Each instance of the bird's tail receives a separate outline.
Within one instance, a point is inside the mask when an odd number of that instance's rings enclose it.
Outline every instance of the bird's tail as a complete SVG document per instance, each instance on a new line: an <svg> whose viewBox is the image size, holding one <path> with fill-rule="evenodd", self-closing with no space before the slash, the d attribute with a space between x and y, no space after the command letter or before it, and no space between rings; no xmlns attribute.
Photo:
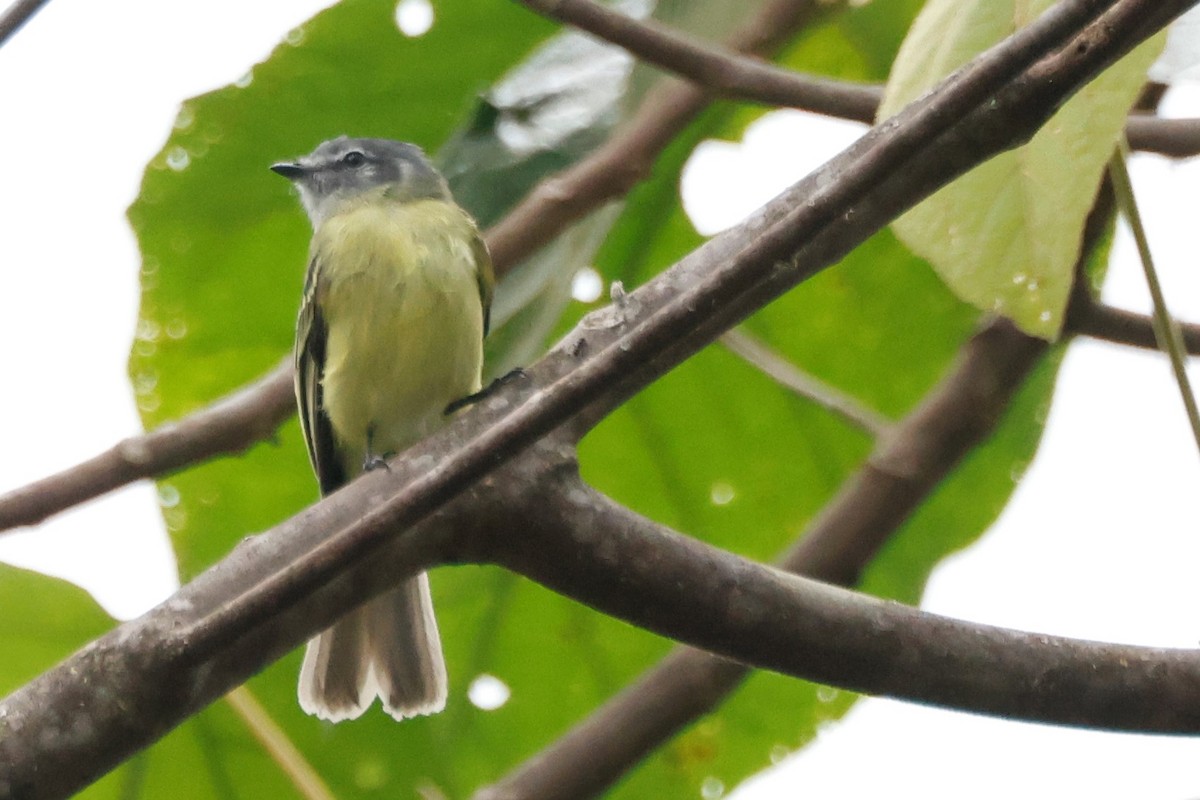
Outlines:
<svg viewBox="0 0 1200 800"><path fill-rule="evenodd" d="M334 722L359 717L378 695L386 712L397 719L439 712L445 705L448 680L426 575L422 573L346 616L308 643L299 681L299 701L303 711Z"/></svg>

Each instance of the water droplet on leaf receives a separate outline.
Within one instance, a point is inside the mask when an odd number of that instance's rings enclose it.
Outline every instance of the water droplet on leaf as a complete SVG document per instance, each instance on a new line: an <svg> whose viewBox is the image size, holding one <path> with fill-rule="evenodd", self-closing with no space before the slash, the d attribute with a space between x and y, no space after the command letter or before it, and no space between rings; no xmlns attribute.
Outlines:
<svg viewBox="0 0 1200 800"><path fill-rule="evenodd" d="M713 776L708 776L702 782L700 790L701 797L705 800L718 800L725 794L725 785L721 780Z"/></svg>
<svg viewBox="0 0 1200 800"><path fill-rule="evenodd" d="M735 490L731 485L723 481L718 481L713 484L710 491L711 502L715 505L721 506L726 505L734 499L735 495Z"/></svg>
<svg viewBox="0 0 1200 800"><path fill-rule="evenodd" d="M166 163L169 168L177 172L181 172L189 166L191 158L187 151L183 147L175 146L170 149L166 155Z"/></svg>
<svg viewBox="0 0 1200 800"><path fill-rule="evenodd" d="M158 488L158 497L160 505L165 508L174 508L180 501L180 494L177 488L170 484L161 484Z"/></svg>

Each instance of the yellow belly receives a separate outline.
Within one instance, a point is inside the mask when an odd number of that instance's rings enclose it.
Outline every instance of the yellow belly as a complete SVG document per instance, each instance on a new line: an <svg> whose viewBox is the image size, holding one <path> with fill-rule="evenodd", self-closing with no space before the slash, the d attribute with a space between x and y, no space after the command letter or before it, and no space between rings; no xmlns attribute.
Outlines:
<svg viewBox="0 0 1200 800"><path fill-rule="evenodd" d="M472 247L473 225L461 211L440 201L365 206L327 219L314 236L314 257L320 260L321 308L329 331L323 380L324 406L334 430L348 475L358 474L369 443L372 456L399 452L443 424L446 404L479 390L482 361L483 314Z"/></svg>

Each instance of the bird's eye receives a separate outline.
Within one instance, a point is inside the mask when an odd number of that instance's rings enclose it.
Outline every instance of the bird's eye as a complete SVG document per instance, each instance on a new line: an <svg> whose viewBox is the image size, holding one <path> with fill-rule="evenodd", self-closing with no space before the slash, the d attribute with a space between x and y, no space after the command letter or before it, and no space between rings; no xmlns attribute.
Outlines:
<svg viewBox="0 0 1200 800"><path fill-rule="evenodd" d="M350 151L341 158L342 162L348 166L355 167L362 165L365 161L365 155L359 151Z"/></svg>

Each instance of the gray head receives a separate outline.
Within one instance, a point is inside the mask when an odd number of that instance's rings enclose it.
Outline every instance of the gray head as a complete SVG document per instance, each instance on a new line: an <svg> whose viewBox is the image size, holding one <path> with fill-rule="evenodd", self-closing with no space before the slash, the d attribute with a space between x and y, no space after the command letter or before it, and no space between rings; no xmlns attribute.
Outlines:
<svg viewBox="0 0 1200 800"><path fill-rule="evenodd" d="M345 203L375 193L403 202L421 199L451 200L446 182L419 147L408 143L378 138L352 138L343 136L322 143L310 154L294 161L274 164L270 169L296 183L301 199L314 227L333 214Z"/></svg>

